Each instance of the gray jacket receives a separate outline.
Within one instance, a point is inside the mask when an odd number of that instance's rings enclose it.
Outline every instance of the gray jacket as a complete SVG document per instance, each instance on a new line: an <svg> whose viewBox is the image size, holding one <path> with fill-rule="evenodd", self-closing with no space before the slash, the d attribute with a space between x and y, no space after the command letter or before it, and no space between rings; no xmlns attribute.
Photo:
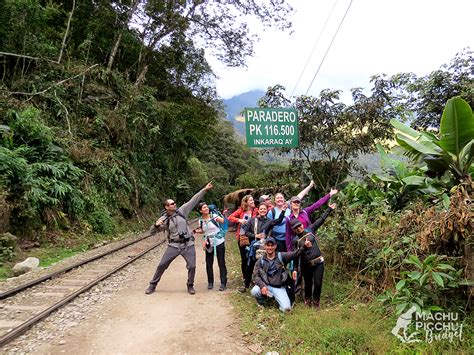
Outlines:
<svg viewBox="0 0 474 355"><path fill-rule="evenodd" d="M159 228L154 225L149 230L150 234L154 234L167 229L169 224L169 246L173 247L178 248L185 246L190 246L194 245L194 238L189 239L186 244L178 242L180 233L186 232L188 236L192 236L192 231L187 223L187 219L189 214L192 210L203 197L206 191L204 188L197 193L187 202L178 208L176 212L171 215L166 215L167 219Z"/></svg>

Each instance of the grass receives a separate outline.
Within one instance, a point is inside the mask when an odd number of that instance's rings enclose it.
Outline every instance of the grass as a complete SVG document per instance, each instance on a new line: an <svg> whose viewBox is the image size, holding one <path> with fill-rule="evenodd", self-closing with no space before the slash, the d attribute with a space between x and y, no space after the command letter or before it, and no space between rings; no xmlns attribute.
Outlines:
<svg viewBox="0 0 474 355"><path fill-rule="evenodd" d="M2 261L0 268L0 280L13 276L12 268L15 264L24 260L28 257L37 257L40 261L40 267L45 267L67 258L94 248L100 245L125 238L130 235L130 232L142 232L150 226L152 222L146 221L139 223L122 224L117 234L104 235L90 232L88 233L50 233L47 238L44 238L39 247L30 248L25 250L17 247L15 251L15 256L12 261Z"/></svg>
<svg viewBox="0 0 474 355"><path fill-rule="evenodd" d="M242 334L249 344L259 344L264 352L276 351L281 354L296 353L455 353L470 353L474 345L473 334L473 319L469 316L465 321L462 341L435 341L430 344L426 342L404 344L391 334L391 330L396 324L397 317L374 300L372 294L367 290L359 287L336 266L328 264L325 269L322 298L320 310L306 308L300 298L291 313L283 314L275 306L259 307L249 293L243 294L235 292L231 297L235 312L240 321ZM235 241L232 237L228 244L228 265L233 279L240 279L240 256Z"/></svg>

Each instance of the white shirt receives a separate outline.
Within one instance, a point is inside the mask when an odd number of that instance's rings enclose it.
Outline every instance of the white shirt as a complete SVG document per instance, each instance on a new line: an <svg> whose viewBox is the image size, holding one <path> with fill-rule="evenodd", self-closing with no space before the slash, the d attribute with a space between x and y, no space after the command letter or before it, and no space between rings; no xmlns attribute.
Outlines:
<svg viewBox="0 0 474 355"><path fill-rule="evenodd" d="M215 246L219 245L225 242L225 237L223 238L216 238L212 237L219 233L220 229L220 228L215 225L211 220L212 219L216 217L211 215L211 217L212 218L208 220L202 220L202 230L205 236L209 239L211 246L214 246L214 238L215 240Z"/></svg>

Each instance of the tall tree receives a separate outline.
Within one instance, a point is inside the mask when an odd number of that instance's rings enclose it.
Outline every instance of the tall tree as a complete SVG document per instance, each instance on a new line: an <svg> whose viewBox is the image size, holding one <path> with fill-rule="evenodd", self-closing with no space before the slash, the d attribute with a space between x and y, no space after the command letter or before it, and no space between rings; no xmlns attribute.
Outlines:
<svg viewBox="0 0 474 355"><path fill-rule="evenodd" d="M342 181L357 164L353 161L359 154L371 152L374 148L373 141L387 138L391 132L390 119L398 116L398 107L391 106L390 98L387 94L388 87L387 81L377 76L372 80L373 86L371 96L365 95L361 89L352 89L353 105L347 105L340 100L340 91L327 89L322 91L319 97L305 96L296 97L293 103L283 95L281 86L270 88L259 104L264 107L292 106L297 109L299 117L299 127L300 147L285 151L291 151L302 157L315 182L316 188L320 191L324 191Z"/></svg>
<svg viewBox="0 0 474 355"><path fill-rule="evenodd" d="M442 65L440 69L436 70L425 76L419 77L411 73L403 73L395 75L390 79L392 87L391 93L400 100L407 103L407 108L413 112L413 119L411 123L415 128L439 128L440 123L439 118L443 114L443 110L447 101L454 96L459 96L466 100L471 107L474 106L474 57L472 51L466 49L456 55L449 64Z"/></svg>
<svg viewBox="0 0 474 355"><path fill-rule="evenodd" d="M253 45L258 36L251 33L247 22L251 16L265 26L275 26L280 29L287 29L292 26L287 17L293 9L283 0L277 2L270 0L261 1L249 0L244 1L230 0L213 0L167 1L148 0L140 3L135 14L137 21L135 25L140 32L140 38L142 46L138 60L138 66L136 82L138 84L144 81L149 68L152 52L168 41L173 34L180 33L186 37L210 49L215 56L230 66L243 66L247 58L253 54Z"/></svg>

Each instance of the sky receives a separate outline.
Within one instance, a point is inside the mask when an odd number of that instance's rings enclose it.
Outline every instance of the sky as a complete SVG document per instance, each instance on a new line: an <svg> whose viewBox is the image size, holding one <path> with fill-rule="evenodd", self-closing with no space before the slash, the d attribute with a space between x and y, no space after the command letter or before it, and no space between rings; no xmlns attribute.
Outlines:
<svg viewBox="0 0 474 355"><path fill-rule="evenodd" d="M310 84L349 5L350 0L289 0L295 11L292 18L293 34L271 30L258 32L261 39L255 46L255 56L247 59L247 68L228 68L213 58L207 58L218 77L216 84L218 93L224 100L245 92L258 89L265 90L270 86L281 84L286 88L286 95L318 95L322 89L329 88L343 90L343 101L350 100L350 89L355 87L370 88L370 77L377 74L391 75L402 72L412 72L418 75L426 75L452 60L458 52L467 47L474 51L474 29L472 18L474 11L474 0L354 0L312 85ZM329 16L326 28L322 30ZM303 72L297 86L298 79Z"/></svg>

